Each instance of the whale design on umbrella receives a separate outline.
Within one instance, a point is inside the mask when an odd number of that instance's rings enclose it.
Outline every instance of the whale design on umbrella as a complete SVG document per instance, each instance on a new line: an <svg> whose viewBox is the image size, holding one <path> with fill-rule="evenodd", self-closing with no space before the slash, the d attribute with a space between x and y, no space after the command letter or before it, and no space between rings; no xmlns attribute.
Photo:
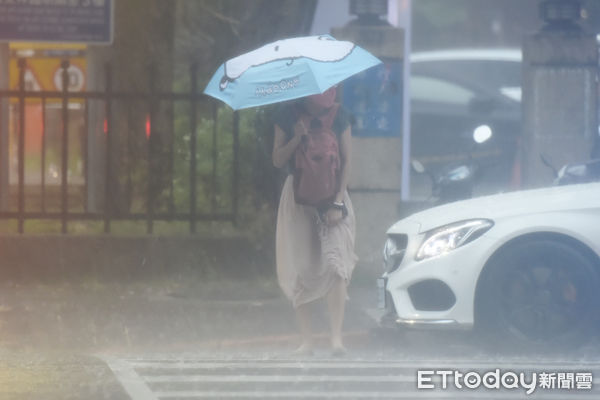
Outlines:
<svg viewBox="0 0 600 400"><path fill-rule="evenodd" d="M347 57L355 47L354 43L346 41L339 41L327 36L319 36L303 37L280 40L263 46L255 50L231 59L224 64L224 75L221 80L219 86L221 90L225 90L228 84L242 76L248 69L275 61L285 60L289 60L288 66L292 64L294 60L302 57L321 62L333 62L340 61Z"/></svg>
<svg viewBox="0 0 600 400"><path fill-rule="evenodd" d="M359 46L349 41L337 40L329 35L317 35L305 37L289 38L276 41L222 63L210 79L203 93L225 102L235 110L287 101L323 92L333 86L358 73L382 63L378 58Z"/></svg>

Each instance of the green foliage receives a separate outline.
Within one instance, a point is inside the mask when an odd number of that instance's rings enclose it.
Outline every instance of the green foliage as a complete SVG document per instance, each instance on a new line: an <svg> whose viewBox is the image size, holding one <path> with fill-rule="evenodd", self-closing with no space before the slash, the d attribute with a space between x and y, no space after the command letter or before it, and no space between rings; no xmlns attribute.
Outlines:
<svg viewBox="0 0 600 400"><path fill-rule="evenodd" d="M216 119L212 119L212 110L201 110L196 129L196 209L198 214L230 214L234 212L235 163L234 158L234 114L231 108L221 105L216 111ZM239 124L237 199L238 221L243 228L253 229L254 222L265 218L260 213L272 214L273 209L272 195L277 185L275 170L270 161L271 129L266 127L270 124L268 112L263 109L252 109L239 112ZM191 132L189 107L175 107L174 171L173 182L175 211L189 211L191 202Z"/></svg>
<svg viewBox="0 0 600 400"><path fill-rule="evenodd" d="M218 107L216 120L212 116L211 103L203 101L199 106L196 128L190 126L190 105L188 101L173 101L159 98L162 92L190 93L190 64L196 64L199 93L219 64L231 57L276 39L307 34L317 0L187 0L128 0L115 3L115 37L112 46L92 46L89 50L90 58L100 71L104 62L111 64L113 90L156 94L149 100L113 100L112 108L108 204L105 204L104 169L102 162L90 165L93 178L87 182L94 191L94 212L102 213L107 209L115 219L122 217L125 221L111 221L111 229L120 233L145 231L145 220L126 221L130 213L143 214L148 210L148 197L153 198L154 213L188 213L191 207L191 139L193 133L197 140L196 165L196 210L199 215L230 214L237 210L237 227L228 222L213 222L199 223L197 231L215 233L237 231L259 238L272 235L278 192L279 174L271 164L272 128L272 109L267 107L239 112L239 143L236 163L234 159L233 111L225 106ZM102 223L69 221L69 231L77 234L102 231ZM55 232L60 222L30 221L25 232ZM78 177L84 173L78 166L82 152L74 152L82 143L70 144L71 152L77 156L68 160L72 173ZM187 230L187 221L178 221L163 230L178 233ZM97 81L90 79L90 90L104 89L103 73L99 72ZM152 141L145 136L145 120L152 109ZM81 211L84 196L80 194L81 202L69 201L69 212ZM55 164L57 151L48 151L46 164ZM39 161L27 160L29 169L40 169ZM234 165L239 173L236 196L234 188ZM0 225L0 230L13 228L14 220ZM92 109L103 117L103 103ZM26 211L37 210L38 204L27 204ZM56 199L48 209L58 210ZM163 224L157 221L155 233ZM85 194L83 186L74 188ZM100 159L104 150L99 145Z"/></svg>

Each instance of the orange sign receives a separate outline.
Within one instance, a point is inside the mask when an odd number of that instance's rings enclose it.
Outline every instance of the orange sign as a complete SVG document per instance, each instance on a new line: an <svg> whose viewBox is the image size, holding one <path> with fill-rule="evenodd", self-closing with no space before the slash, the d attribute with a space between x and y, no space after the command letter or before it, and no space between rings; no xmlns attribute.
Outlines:
<svg viewBox="0 0 600 400"><path fill-rule="evenodd" d="M24 58L26 63L25 76L25 85L27 90L62 91L62 69L61 64L63 60L69 60L68 79L69 91L74 92L84 91L86 86L86 70L85 45L73 45L42 43L10 43L11 55L9 67L10 81L10 89L19 89L19 77L18 58Z"/></svg>

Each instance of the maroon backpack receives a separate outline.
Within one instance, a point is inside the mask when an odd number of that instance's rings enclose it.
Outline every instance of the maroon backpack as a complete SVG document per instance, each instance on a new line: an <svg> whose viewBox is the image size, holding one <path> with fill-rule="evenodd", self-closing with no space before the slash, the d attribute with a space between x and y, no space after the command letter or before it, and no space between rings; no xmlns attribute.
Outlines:
<svg viewBox="0 0 600 400"><path fill-rule="evenodd" d="M295 154L294 193L296 202L300 204L321 207L333 201L340 185L340 160L338 138L332 127L340 105L336 104L323 115L317 118L303 115L300 117L307 128L308 133L297 148Z"/></svg>

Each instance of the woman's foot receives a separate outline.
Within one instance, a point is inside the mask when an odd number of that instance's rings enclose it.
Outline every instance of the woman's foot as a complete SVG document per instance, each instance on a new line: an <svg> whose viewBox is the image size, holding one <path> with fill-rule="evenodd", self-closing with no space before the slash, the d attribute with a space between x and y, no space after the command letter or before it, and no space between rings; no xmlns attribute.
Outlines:
<svg viewBox="0 0 600 400"><path fill-rule="evenodd" d="M336 357L340 357L345 355L347 354L347 350L343 344L341 337L335 337L331 339L332 356Z"/></svg>
<svg viewBox="0 0 600 400"><path fill-rule="evenodd" d="M346 355L348 351L347 350L342 344L337 344L333 346L332 347L332 356L337 357L342 357Z"/></svg>
<svg viewBox="0 0 600 400"><path fill-rule="evenodd" d="M312 344L308 343L303 343L302 345L295 350L292 354L295 356L312 356L314 353Z"/></svg>

